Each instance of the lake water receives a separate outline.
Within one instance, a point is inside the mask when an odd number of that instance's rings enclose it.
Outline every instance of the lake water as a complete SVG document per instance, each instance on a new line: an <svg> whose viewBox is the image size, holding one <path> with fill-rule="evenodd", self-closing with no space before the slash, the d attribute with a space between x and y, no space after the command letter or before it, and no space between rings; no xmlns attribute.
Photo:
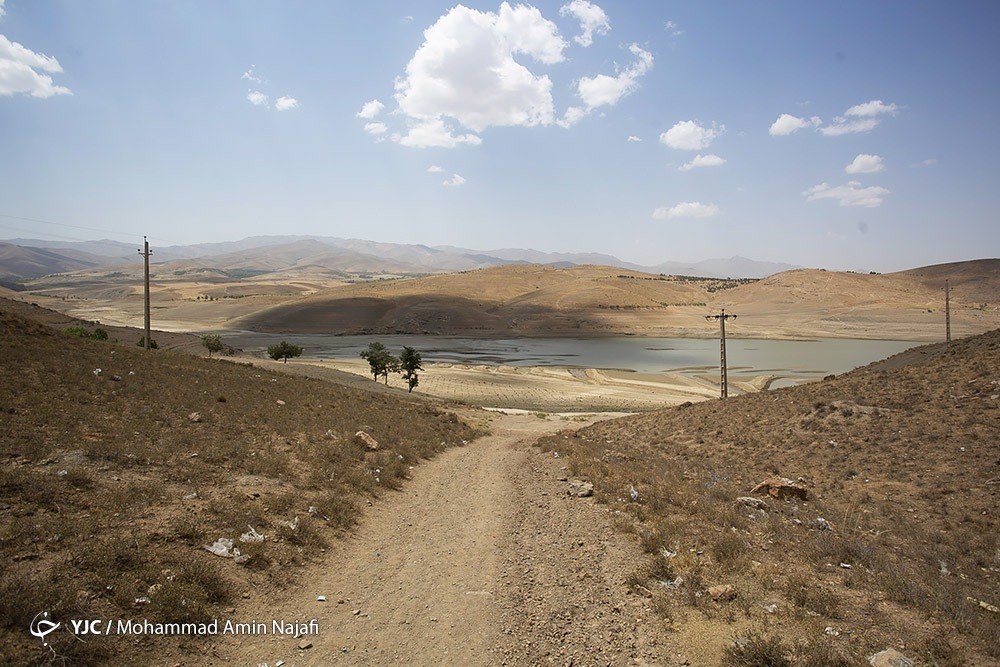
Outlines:
<svg viewBox="0 0 1000 667"><path fill-rule="evenodd" d="M720 347L718 339L619 337L587 339L489 339L401 335L367 336L267 335L241 331L233 343L251 352L282 340L302 346L308 356L322 358L355 358L373 341L380 341L395 355L406 345L417 350L426 362L521 366L541 366L624 370L645 373L700 373L719 368ZM768 374L781 377L810 378L845 372L921 344L917 342L845 339L778 340L729 338L727 342L727 358L731 376Z"/></svg>

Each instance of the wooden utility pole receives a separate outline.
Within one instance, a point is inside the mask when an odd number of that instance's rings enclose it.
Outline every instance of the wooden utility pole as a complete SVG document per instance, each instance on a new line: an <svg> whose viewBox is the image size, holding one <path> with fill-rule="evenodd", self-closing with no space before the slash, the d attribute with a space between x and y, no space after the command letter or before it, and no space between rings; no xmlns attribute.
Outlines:
<svg viewBox="0 0 1000 667"><path fill-rule="evenodd" d="M738 315L726 313L723 308L720 315L708 315L705 319L715 319L719 321L720 325L720 345L721 349L720 356L720 372L721 398L726 398L728 395L728 381L726 351L726 344L725 323L727 319L731 318L735 319Z"/></svg>
<svg viewBox="0 0 1000 667"><path fill-rule="evenodd" d="M950 343L952 339L951 334L950 307L950 289L949 282L946 278L945 286L946 306L946 342Z"/></svg>
<svg viewBox="0 0 1000 667"><path fill-rule="evenodd" d="M144 257L144 326L145 330L144 339L144 349L149 350L151 346L150 298L149 258L152 253L149 248L149 244L146 236L144 236L144 248L137 251Z"/></svg>

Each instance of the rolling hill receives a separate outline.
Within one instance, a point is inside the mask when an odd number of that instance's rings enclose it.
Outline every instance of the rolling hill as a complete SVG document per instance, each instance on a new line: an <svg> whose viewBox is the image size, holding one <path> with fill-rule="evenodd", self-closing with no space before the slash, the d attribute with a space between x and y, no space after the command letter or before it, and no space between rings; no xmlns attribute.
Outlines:
<svg viewBox="0 0 1000 667"><path fill-rule="evenodd" d="M981 260L882 275L806 270L787 271L759 281L699 280L651 275L604 266L555 267L514 265L432 277L342 286L256 313L239 320L238 326L261 331L344 334L351 333L432 333L457 335L582 336L636 333L646 335L712 335L713 327L705 322L705 315L723 307L741 316L731 329L732 335L747 337L829 336L937 340L943 333L944 294L938 283L947 278L952 281L952 326L957 336L980 332L1000 326L998 260Z"/></svg>

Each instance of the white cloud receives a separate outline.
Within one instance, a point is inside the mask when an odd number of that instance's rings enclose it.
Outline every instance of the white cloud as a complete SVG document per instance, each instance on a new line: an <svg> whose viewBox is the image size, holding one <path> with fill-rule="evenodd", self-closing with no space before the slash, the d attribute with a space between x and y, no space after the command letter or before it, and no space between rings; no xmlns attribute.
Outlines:
<svg viewBox="0 0 1000 667"><path fill-rule="evenodd" d="M466 179L455 172L450 179L445 180L442 184L445 186L453 187L457 187L462 185L466 183Z"/></svg>
<svg viewBox="0 0 1000 667"><path fill-rule="evenodd" d="M871 132L881 121L881 116L888 115L895 115L899 109L894 103L886 104L879 100L873 100L868 102L850 107L843 116L835 117L833 124L821 128L820 132L826 136L837 136L848 134Z"/></svg>
<svg viewBox="0 0 1000 667"><path fill-rule="evenodd" d="M936 158L929 158L913 164L910 166L917 167L926 167L935 165L939 163L939 160Z"/></svg>
<svg viewBox="0 0 1000 667"><path fill-rule="evenodd" d="M0 96L21 93L40 98L46 98L54 95L73 94L68 87L54 85L51 75L64 72L56 58L33 52L16 42L9 41L6 36L0 34ZM0 2L0 14L3 8Z"/></svg>
<svg viewBox="0 0 1000 667"><path fill-rule="evenodd" d="M267 95L259 91L249 91L246 98L252 104L256 106L268 106L269 100Z"/></svg>
<svg viewBox="0 0 1000 667"><path fill-rule="evenodd" d="M262 79L255 74L255 65L251 65L249 69L241 75L241 80L247 80L258 84L262 83Z"/></svg>
<svg viewBox="0 0 1000 667"><path fill-rule="evenodd" d="M698 202L683 202L671 207L660 207L654 210L653 215L654 219L695 218L705 218L714 216L721 213L719 207L714 204L705 204Z"/></svg>
<svg viewBox="0 0 1000 667"><path fill-rule="evenodd" d="M362 109L356 114L356 117L364 119L372 119L378 115L384 107L385 105L377 99L373 99L363 105Z"/></svg>
<svg viewBox="0 0 1000 667"><path fill-rule="evenodd" d="M298 101L294 98L287 96L282 96L276 100L275 105L276 110L281 111L297 108L299 105Z"/></svg>
<svg viewBox="0 0 1000 667"><path fill-rule="evenodd" d="M678 36L684 33L674 21L668 19L663 28L673 36Z"/></svg>
<svg viewBox="0 0 1000 667"><path fill-rule="evenodd" d="M632 54L636 57L636 61L613 77L608 75L600 74L595 77L582 77L578 84L578 95L585 105L587 113L595 108L606 105L614 105L623 97L634 91L639 86L638 79L642 76L652 67L653 57L651 53L642 49L637 44L632 44L629 48Z"/></svg>
<svg viewBox="0 0 1000 667"><path fill-rule="evenodd" d="M877 116L883 114L895 115L898 110L897 105L893 103L885 104L880 100L873 100L868 102L850 107L845 113L846 116L860 116L864 117Z"/></svg>
<svg viewBox="0 0 1000 667"><path fill-rule="evenodd" d="M0 18L4 17L5 11L3 6L4 4L4 0L0 0Z"/></svg>
<svg viewBox="0 0 1000 667"><path fill-rule="evenodd" d="M855 174L877 173L884 170L884 166L882 157L877 155L863 154L859 154L845 169L846 173Z"/></svg>
<svg viewBox="0 0 1000 667"><path fill-rule="evenodd" d="M381 135L386 133L388 129L387 125L385 123L377 122L369 122L364 125L364 131L368 133L376 136Z"/></svg>
<svg viewBox="0 0 1000 667"><path fill-rule="evenodd" d="M458 4L423 33L425 40L407 64L405 76L396 79L394 97L401 113L410 121L411 127L400 143L413 146L447 146L481 143L476 135L453 136L444 122L445 116L478 134L490 126L531 126L552 124L555 116L551 80L546 75L537 75L515 59L515 55L525 55L542 64L563 62L566 43L559 34L556 25L543 17L537 8L521 5L512 7L505 1L497 13L481 12Z"/></svg>
<svg viewBox="0 0 1000 667"><path fill-rule="evenodd" d="M671 148L679 150L700 150L706 148L721 134L726 130L724 124L717 127L714 122L711 128L702 127L695 121L690 120L678 122L667 131L660 135L660 142Z"/></svg>
<svg viewBox="0 0 1000 667"><path fill-rule="evenodd" d="M560 8L560 15L564 16L571 15L579 20L582 33L578 36L574 37L574 41L585 47L591 46L594 33L605 35L610 29L609 19L602 8L585 0L573 0Z"/></svg>
<svg viewBox="0 0 1000 667"><path fill-rule="evenodd" d="M841 206L862 206L872 208L881 206L884 196L891 194L888 189L877 186L862 187L861 183L857 181L851 181L844 185L834 187L824 182L807 190L802 193L808 201L814 201L822 199L833 199L838 201Z"/></svg>
<svg viewBox="0 0 1000 667"><path fill-rule="evenodd" d="M642 142L642 140L640 137L633 135L629 135L627 139L627 141L631 143L634 142Z"/></svg>
<svg viewBox="0 0 1000 667"><path fill-rule="evenodd" d="M445 172L443 168L437 165L432 165L427 169L428 173L440 173Z"/></svg>
<svg viewBox="0 0 1000 667"><path fill-rule="evenodd" d="M798 117L785 113L779 116L769 129L769 134L773 136L786 136L806 127L816 127L821 125L822 121L819 117L815 116L808 119Z"/></svg>
<svg viewBox="0 0 1000 667"><path fill-rule="evenodd" d="M715 166L720 166L726 163L725 159L713 154L705 155L699 154L689 162L679 167L679 171L689 171L695 168Z"/></svg>
<svg viewBox="0 0 1000 667"><path fill-rule="evenodd" d="M437 147L452 148L464 144L475 146L481 144L481 138L474 134L453 135L451 129L445 125L442 119L432 119L412 126L407 134L400 137L394 135L393 140L405 146L420 148L431 147Z"/></svg>

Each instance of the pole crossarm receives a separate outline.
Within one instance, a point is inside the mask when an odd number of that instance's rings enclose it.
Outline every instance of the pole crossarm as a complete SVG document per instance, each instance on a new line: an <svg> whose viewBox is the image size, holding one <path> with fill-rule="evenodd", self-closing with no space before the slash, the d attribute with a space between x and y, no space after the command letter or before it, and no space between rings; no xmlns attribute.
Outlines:
<svg viewBox="0 0 1000 667"><path fill-rule="evenodd" d="M736 319L737 314L727 313L723 308L719 314L705 316L707 320L716 319L720 324L720 376L721 398L726 398L728 395L728 381L726 351L726 344L725 323L729 318Z"/></svg>

